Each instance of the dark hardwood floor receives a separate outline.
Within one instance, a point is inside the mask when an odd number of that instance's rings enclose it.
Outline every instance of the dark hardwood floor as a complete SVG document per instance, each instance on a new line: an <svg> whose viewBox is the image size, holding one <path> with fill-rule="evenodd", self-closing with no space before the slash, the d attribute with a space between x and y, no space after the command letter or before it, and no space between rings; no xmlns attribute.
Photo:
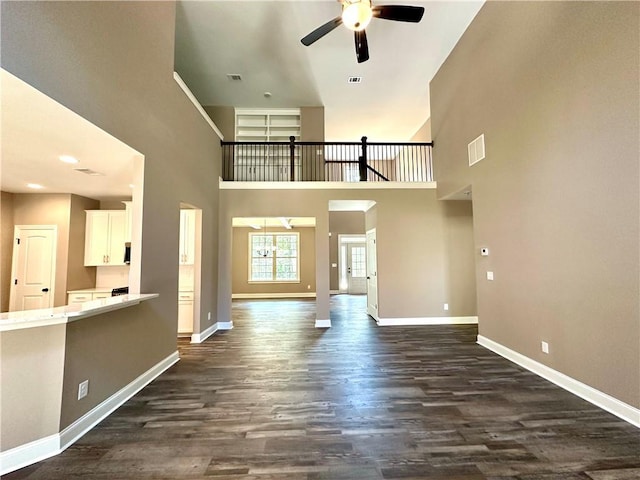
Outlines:
<svg viewBox="0 0 640 480"><path fill-rule="evenodd" d="M332 300L332 329L314 329L315 301L240 301L233 304L234 330L214 335L199 346L180 341L181 361L60 455L6 476L6 480L31 479L202 479L221 480L422 479L437 480L522 479L530 480L557 479L627 480L640 478L640 430L626 423L475 344L476 326L377 327L364 313L366 297L335 296Z"/></svg>

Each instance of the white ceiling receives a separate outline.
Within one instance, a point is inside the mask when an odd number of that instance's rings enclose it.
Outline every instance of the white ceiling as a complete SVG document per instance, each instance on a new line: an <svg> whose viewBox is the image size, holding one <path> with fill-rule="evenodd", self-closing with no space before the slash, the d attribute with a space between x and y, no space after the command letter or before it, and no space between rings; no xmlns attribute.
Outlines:
<svg viewBox="0 0 640 480"><path fill-rule="evenodd" d="M91 198L102 199L117 197L131 197L131 186L133 175L133 160L139 153L5 70L0 70L1 120L1 167L0 186L2 191L14 193L73 193ZM71 155L80 161L75 165L65 164L58 159L59 155ZM74 168L88 168L103 175L91 176L74 170ZM34 190L26 186L28 182L42 185L44 189Z"/></svg>
<svg viewBox="0 0 640 480"><path fill-rule="evenodd" d="M358 65L355 57L353 33L342 26L306 48L299 39L341 13L341 5L335 0L308 1L286 1L206 0L177 2L176 69L202 105L266 108L325 106L325 137L327 141L358 141L364 134L372 141L408 141L429 117L429 83L482 5L484 1L445 1L381 0L381 4L406 4L426 7L422 22L416 24L374 19L366 29L370 55L369 61ZM361 84L347 84L348 76L362 76ZM241 74L242 82L230 82L226 74ZM267 91L273 95L269 98L263 96Z"/></svg>

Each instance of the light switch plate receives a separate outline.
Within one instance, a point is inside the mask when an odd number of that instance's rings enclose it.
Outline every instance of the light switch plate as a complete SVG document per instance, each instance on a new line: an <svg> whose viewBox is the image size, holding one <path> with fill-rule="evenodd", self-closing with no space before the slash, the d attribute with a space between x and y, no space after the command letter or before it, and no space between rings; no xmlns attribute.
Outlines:
<svg viewBox="0 0 640 480"><path fill-rule="evenodd" d="M491 271L487 271L487 279L492 281L493 279L494 281L494 273Z"/></svg>

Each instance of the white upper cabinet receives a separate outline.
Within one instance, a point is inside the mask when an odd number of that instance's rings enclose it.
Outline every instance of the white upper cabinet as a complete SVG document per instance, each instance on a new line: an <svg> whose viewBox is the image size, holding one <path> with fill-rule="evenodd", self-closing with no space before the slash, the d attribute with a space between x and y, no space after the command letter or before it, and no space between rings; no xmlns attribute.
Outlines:
<svg viewBox="0 0 640 480"><path fill-rule="evenodd" d="M182 265L193 265L195 257L195 210L191 209L180 209L180 235L179 258L179 263Z"/></svg>
<svg viewBox="0 0 640 480"><path fill-rule="evenodd" d="M127 224L127 212L124 210L87 210L86 215L85 252L85 266L98 266L111 265L121 266L125 265L124 261L125 243Z"/></svg>

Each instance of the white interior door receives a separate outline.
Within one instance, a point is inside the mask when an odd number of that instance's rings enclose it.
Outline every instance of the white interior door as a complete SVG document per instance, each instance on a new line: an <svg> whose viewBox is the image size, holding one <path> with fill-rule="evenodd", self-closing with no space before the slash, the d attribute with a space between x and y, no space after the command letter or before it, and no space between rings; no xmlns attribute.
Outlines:
<svg viewBox="0 0 640 480"><path fill-rule="evenodd" d="M348 294L363 294L367 293L367 287L366 248L366 244L355 244L349 243L347 246L347 267L348 289Z"/></svg>
<svg viewBox="0 0 640 480"><path fill-rule="evenodd" d="M376 236L376 230L372 229L366 233L366 256L367 294L367 313L375 319L378 320L378 296L377 273L377 259Z"/></svg>
<svg viewBox="0 0 640 480"><path fill-rule="evenodd" d="M54 301L55 269L57 230L57 226L15 226L15 237L12 264L12 280L10 294L10 311L16 311L29 310L53 307Z"/></svg>

